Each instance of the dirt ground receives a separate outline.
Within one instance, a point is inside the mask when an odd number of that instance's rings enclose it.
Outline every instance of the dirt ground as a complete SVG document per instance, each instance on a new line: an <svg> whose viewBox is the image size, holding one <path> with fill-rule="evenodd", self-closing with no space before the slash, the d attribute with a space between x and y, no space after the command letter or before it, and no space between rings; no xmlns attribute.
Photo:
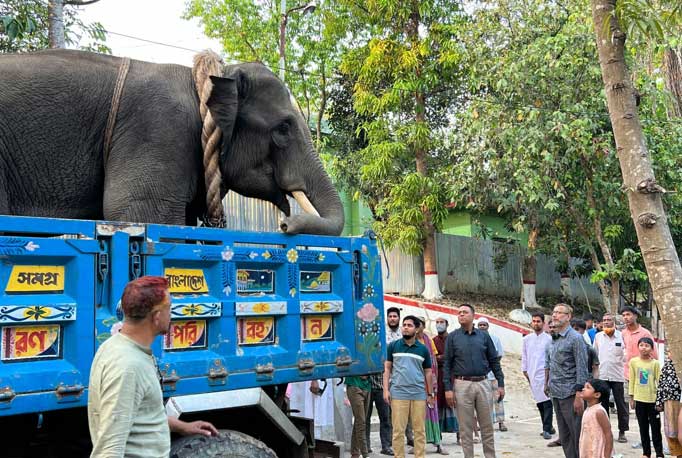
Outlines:
<svg viewBox="0 0 682 458"><path fill-rule="evenodd" d="M508 432L495 432L496 457L560 458L564 456L560 447L547 448L548 441L539 436L542 430L540 418L526 381L520 369L520 355L506 353L502 361L506 387L505 410L506 419L505 423L508 427ZM628 444L615 443L615 455L622 454L622 457L641 457L641 449L635 450L630 445L639 441L639 433L633 411L630 416L630 431L626 433ZM381 449L378 430L378 419L375 414L372 422L371 445L373 452L372 457L381 457L379 450ZM450 456L462 456L462 448L455 444L456 440L455 434L445 434L443 440L443 446L448 451ZM612 430L617 437L617 427L616 416L611 414ZM475 444L475 457L483 457L482 449L480 444ZM427 444L427 455L437 456L433 446Z"/></svg>

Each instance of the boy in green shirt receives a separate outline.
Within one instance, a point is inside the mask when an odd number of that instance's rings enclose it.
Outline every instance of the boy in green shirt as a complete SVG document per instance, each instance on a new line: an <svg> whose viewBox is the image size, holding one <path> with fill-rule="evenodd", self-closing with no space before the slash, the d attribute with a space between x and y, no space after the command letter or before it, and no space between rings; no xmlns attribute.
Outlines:
<svg viewBox="0 0 682 458"><path fill-rule="evenodd" d="M656 393L660 375L660 364L658 360L651 358L654 345L652 338L642 337L638 342L639 357L632 358L629 363L629 394L631 398L630 405L635 411L640 431L640 435L643 451L643 457L649 458L651 454L651 448L649 432L650 427L656 455L656 457L664 457L662 443L660 414L655 410Z"/></svg>

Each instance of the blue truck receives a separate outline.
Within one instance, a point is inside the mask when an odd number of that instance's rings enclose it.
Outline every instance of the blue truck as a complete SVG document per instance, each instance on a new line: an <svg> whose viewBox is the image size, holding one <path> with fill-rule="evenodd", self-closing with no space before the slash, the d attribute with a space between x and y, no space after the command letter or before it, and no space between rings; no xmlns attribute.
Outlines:
<svg viewBox="0 0 682 458"><path fill-rule="evenodd" d="M121 325L120 297L127 282L142 275L163 275L168 279L172 296L172 320L168 334L156 340L153 347L168 413L182 418L211 420L221 431L219 438L184 437L174 441L171 457L232 456L265 456L296 457L313 456L315 445L311 421L291 416L284 394L288 383L374 373L382 371L385 340L381 267L375 237L371 232L362 237L340 237L239 232L208 228L11 216L0 216L0 426L4 438L2 456L88 456L90 444L87 423L88 372L95 352ZM334 456L334 450L316 456Z"/></svg>

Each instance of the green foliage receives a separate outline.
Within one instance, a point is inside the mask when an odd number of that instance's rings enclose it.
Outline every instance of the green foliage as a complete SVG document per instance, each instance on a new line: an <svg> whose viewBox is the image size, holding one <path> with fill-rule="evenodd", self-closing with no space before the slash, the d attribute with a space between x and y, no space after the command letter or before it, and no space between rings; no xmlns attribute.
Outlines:
<svg viewBox="0 0 682 458"><path fill-rule="evenodd" d="M603 86L592 31L589 25L589 7L586 1L578 0L560 4L538 1L499 0L475 11L465 46L475 64L472 68L470 103L458 118L459 127L453 136L453 159L449 182L452 200L460 207L480 212L496 211L517 231L539 230L538 249L556 256L567 251L574 256L586 256L595 246L595 221L609 220L615 215L627 214L625 199L618 185L618 163L601 92ZM618 228L631 230L631 223L619 221L606 225L608 236L616 237Z"/></svg>
<svg viewBox="0 0 682 458"><path fill-rule="evenodd" d="M682 4L677 0L660 0L656 1L646 0L621 0L616 2L615 17L621 25L629 39L633 39L635 44L641 44L647 40L654 40L659 43L665 42L672 38L679 37L680 26L682 22ZM609 22L613 17L608 17ZM603 26L608 27L609 23Z"/></svg>
<svg viewBox="0 0 682 458"><path fill-rule="evenodd" d="M348 145L335 160L333 172L352 192L361 191L377 219L375 228L389 246L397 245L409 253L421 253L427 233L440 226L447 215L447 196L441 175L447 156L445 127L451 123L449 118L462 94L464 71L457 36L460 23L464 20L458 2L440 2L434 1L408 2L385 0L359 4L350 0L340 2L350 11L357 29L366 31L344 55L340 67L345 84L333 94L332 105L347 110L351 98L354 115L350 126L332 112L330 122L337 135L353 135L351 140L337 142Z"/></svg>
<svg viewBox="0 0 682 458"><path fill-rule="evenodd" d="M643 263L641 253L628 248L623 251L623 256L612 266L602 265L602 271L593 272L590 278L591 282L596 283L602 280L612 280L624 281L630 283L634 283L643 284L647 281L648 277L646 273L643 269Z"/></svg>
<svg viewBox="0 0 682 458"><path fill-rule="evenodd" d="M0 5L0 53L27 52L49 48L48 31L48 15L47 0L4 0ZM68 45L79 45L80 49L103 53L111 53L110 48L106 44L106 33L101 23L84 23L78 16L78 9L73 6L65 5L64 10L65 40Z"/></svg>
<svg viewBox="0 0 682 458"><path fill-rule="evenodd" d="M342 50L352 34L347 31L348 16L335 1L318 2L314 11L303 14L301 10L291 11L307 2L288 0L287 5L286 44L285 49L286 59L286 82L307 120L321 119L325 112L333 72L338 64ZM228 60L245 61L258 61L269 67L275 74L279 74L279 33L282 14L279 1L225 0L190 0L185 14L186 18L198 18L203 25L206 35L220 40Z"/></svg>
<svg viewBox="0 0 682 458"><path fill-rule="evenodd" d="M287 27L286 80L306 116L326 119L332 129L322 151L335 181L354 197L367 203L376 221L375 228L389 245L396 245L413 254L421 251L426 233L442 224L448 203L476 214L499 213L512 231L540 230L537 249L562 258L568 271L568 255L589 259L601 250L595 239L601 234L611 253L624 253L611 267L600 265L602 280L639 281L637 262L631 266L629 250L637 254L637 244L624 193L620 188L621 176L604 97L588 1L494 0L469 4L464 11L458 1L333 0L320 3L313 14L290 13ZM637 48L630 48L628 58L634 63L634 82L642 97L640 112L659 184L671 192L664 196L670 225L678 245L682 237L682 193L676 193L682 180L682 123L668 120L668 97L656 69L665 46L680 46L679 33L669 33L677 26L682 4L676 0L618 0L616 10ZM208 36L219 38L228 57L242 61L259 60L278 73L279 2L242 0L190 0L186 16L199 18ZM584 264L575 271L582 273L598 268ZM289 10L306 2L287 1Z"/></svg>

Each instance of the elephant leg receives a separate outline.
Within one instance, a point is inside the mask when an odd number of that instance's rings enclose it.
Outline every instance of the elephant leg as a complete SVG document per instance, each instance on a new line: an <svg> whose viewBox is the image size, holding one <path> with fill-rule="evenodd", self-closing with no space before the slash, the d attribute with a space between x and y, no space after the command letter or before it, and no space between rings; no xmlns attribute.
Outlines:
<svg viewBox="0 0 682 458"><path fill-rule="evenodd" d="M10 213L9 204L9 200L6 192L4 189L0 188L0 215L9 215Z"/></svg>
<svg viewBox="0 0 682 458"><path fill-rule="evenodd" d="M135 178L115 179L107 180L104 193L104 220L163 224L184 225L186 220L187 203L182 199L177 198L173 193L169 182L162 183L150 182L149 176L142 176Z"/></svg>
<svg viewBox="0 0 682 458"><path fill-rule="evenodd" d="M0 168L0 177L2 177L2 183L0 183L0 215L10 215L9 199L8 192L6 187L7 180L4 173Z"/></svg>
<svg viewBox="0 0 682 458"><path fill-rule="evenodd" d="M104 219L114 221L178 225L184 225L186 222L185 212L186 208L186 203L166 200L161 200L150 198L132 197L129 201L122 205L114 205L108 206L106 196L105 201Z"/></svg>

